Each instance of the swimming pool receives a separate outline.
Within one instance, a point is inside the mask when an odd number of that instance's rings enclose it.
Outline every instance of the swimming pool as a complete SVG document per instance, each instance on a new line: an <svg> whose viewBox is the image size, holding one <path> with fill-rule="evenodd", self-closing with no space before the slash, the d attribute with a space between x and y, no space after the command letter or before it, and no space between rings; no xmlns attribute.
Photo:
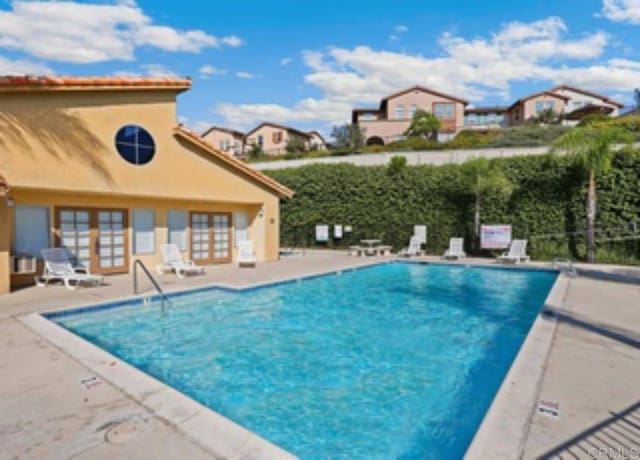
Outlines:
<svg viewBox="0 0 640 460"><path fill-rule="evenodd" d="M392 263L295 282L268 286L237 292L215 288L173 298L164 314L157 305L135 305L70 314L48 315L51 319L129 363L302 458L457 458L463 455L530 328L557 276L555 272L407 263Z"/></svg>

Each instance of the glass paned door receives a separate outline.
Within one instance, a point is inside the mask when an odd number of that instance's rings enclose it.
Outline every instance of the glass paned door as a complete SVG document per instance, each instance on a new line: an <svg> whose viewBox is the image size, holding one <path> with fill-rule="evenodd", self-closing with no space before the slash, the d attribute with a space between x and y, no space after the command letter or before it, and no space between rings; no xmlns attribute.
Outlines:
<svg viewBox="0 0 640 460"><path fill-rule="evenodd" d="M90 211L86 210L59 210L59 227L60 247L67 249L74 265L80 266L91 269L91 243L90 220Z"/></svg>
<svg viewBox="0 0 640 460"><path fill-rule="evenodd" d="M57 213L58 245L68 250L75 264L87 268L92 272L106 274L128 272L128 244L126 231L127 227L127 210L106 209L58 208Z"/></svg>
<svg viewBox="0 0 640 460"><path fill-rule="evenodd" d="M193 212L191 215L191 258L197 263L203 264L208 263L223 263L231 261L231 213L209 213Z"/></svg>
<svg viewBox="0 0 640 460"><path fill-rule="evenodd" d="M201 262L207 262L211 260L209 243L210 225L209 223L210 215L206 213L191 213L191 256L194 261Z"/></svg>
<svg viewBox="0 0 640 460"><path fill-rule="evenodd" d="M98 226L97 237L97 259L98 271L103 273L121 271L125 266L125 235L124 222L125 218L124 211L120 210L97 210L97 217Z"/></svg>
<svg viewBox="0 0 640 460"><path fill-rule="evenodd" d="M230 248L230 214L213 214L213 219L214 225L213 238L214 260L217 262L225 262L230 261L231 257Z"/></svg>

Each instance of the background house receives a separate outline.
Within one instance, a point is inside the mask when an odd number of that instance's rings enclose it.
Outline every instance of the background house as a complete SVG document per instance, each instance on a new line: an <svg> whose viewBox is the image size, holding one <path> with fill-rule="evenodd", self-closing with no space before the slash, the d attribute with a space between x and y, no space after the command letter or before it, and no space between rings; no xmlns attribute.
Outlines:
<svg viewBox="0 0 640 460"><path fill-rule="evenodd" d="M192 86L189 79L126 78L0 77L0 274L0 293L33 280L33 273L17 273L14 258L39 257L42 247L64 246L78 263L102 274L129 273L135 258L152 267L161 262L160 243L176 243L184 255L199 264L230 263L236 259L236 242L247 238L253 240L258 261L277 260L279 252L279 201L293 194L289 189L215 147L195 134L176 124L176 96Z"/></svg>
<svg viewBox="0 0 640 460"><path fill-rule="evenodd" d="M241 156L243 152L245 134L243 132L219 126L212 126L200 135L200 136L221 151L236 156Z"/></svg>
<svg viewBox="0 0 640 460"><path fill-rule="evenodd" d="M259 125L247 133L245 140L247 150L255 145L259 146L265 155L281 155L287 153L286 147L289 142L294 139L299 139L300 143L304 150L321 149L326 149L326 144L323 137L316 131L308 132L304 132L291 127L269 122L264 122Z"/></svg>
<svg viewBox="0 0 640 460"><path fill-rule="evenodd" d="M438 139L442 141L453 138L464 126L464 109L468 102L463 99L442 93L420 86L415 86L385 97L381 100L379 108L375 109L363 108L357 108L352 111L352 123L359 125L365 132L367 145L384 145L403 138L406 131L416 110L423 110L433 114L441 120L441 127L438 133Z"/></svg>

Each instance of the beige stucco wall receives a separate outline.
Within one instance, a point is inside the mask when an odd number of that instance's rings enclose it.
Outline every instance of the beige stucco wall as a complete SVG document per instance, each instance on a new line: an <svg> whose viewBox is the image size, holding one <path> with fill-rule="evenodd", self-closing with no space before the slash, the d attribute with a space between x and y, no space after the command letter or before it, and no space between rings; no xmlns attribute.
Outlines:
<svg viewBox="0 0 640 460"><path fill-rule="evenodd" d="M609 107L614 110L609 116L618 116L619 112L619 107L603 100L603 99L567 89L565 88L561 88L553 91L555 93L570 98L570 101L565 106L564 110L567 112L573 111L583 105L589 105L589 104L605 106L605 107Z"/></svg>
<svg viewBox="0 0 640 460"><path fill-rule="evenodd" d="M247 144L250 145L257 144L259 136L263 136L263 141L262 148L265 154L270 155L278 155L286 153L286 148L287 142L291 133L284 129L269 125L265 125L248 135L247 140ZM273 135L276 133L282 133L282 141L278 143L273 143ZM309 144L307 139L305 139L305 145L308 149Z"/></svg>
<svg viewBox="0 0 640 460"><path fill-rule="evenodd" d="M384 120L360 121L359 126L365 130L365 138L368 139L372 137L381 137L385 144L394 141L398 137L403 135L410 125L410 120Z"/></svg>
<svg viewBox="0 0 640 460"><path fill-rule="evenodd" d="M9 209L7 205L7 201L4 196L0 195L0 293L8 292L10 288L9 263L10 257L10 227L11 225ZM3 271L3 267L7 267Z"/></svg>
<svg viewBox="0 0 640 460"><path fill-rule="evenodd" d="M243 142L241 138L223 130L213 129L206 134L203 138L213 145L215 147L226 153L239 155L242 151L242 144ZM223 149L224 145L229 145L229 150Z"/></svg>
<svg viewBox="0 0 640 460"><path fill-rule="evenodd" d="M279 252L279 199L272 190L191 143L174 136L172 128L176 125L175 94L167 91L129 91L67 92L28 94L0 94L0 170L12 188L10 194L17 204L37 204L52 207L59 205L73 206L143 208L156 209L156 245L166 240L166 210L250 210L251 233L259 260L276 260ZM156 145L156 154L150 163L139 166L128 163L117 153L114 143L115 133L125 124L138 124L151 133ZM0 289L9 264L3 261L3 248L10 244L0 228ZM159 257L157 253L143 259L154 265ZM264 216L260 219L255 218L264 205Z"/></svg>
<svg viewBox="0 0 640 460"><path fill-rule="evenodd" d="M416 90L391 98L387 102L387 120L375 120L367 121L359 119L358 124L362 127L366 129L366 139L376 136L382 138L385 144L394 140L403 134L410 125L411 117L411 106L415 105L417 110L424 110L433 114L433 109L434 103L453 103L454 107L455 119L450 122L444 121L441 131L449 131L456 132L464 128L464 104L441 96L418 90ZM397 118L396 113L396 108L399 104L403 106L403 118Z"/></svg>
<svg viewBox="0 0 640 460"><path fill-rule="evenodd" d="M536 108L535 107L537 102L553 102L554 104L553 110L557 113L563 113L565 106L565 101L562 99L556 98L552 96L546 95L543 94L532 98L525 101L523 105L524 107L524 121L527 121L537 116Z"/></svg>

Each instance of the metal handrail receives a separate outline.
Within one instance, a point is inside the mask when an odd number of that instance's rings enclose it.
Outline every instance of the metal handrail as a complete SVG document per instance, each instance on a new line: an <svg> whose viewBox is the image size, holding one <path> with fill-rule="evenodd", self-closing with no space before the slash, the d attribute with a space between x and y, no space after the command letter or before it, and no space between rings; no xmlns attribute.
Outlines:
<svg viewBox="0 0 640 460"><path fill-rule="evenodd" d="M138 285L137 267L141 268L153 286L160 295L161 301L161 306L164 311L165 301L170 304L171 302L159 285L155 279L151 274L148 269L140 259L135 259L133 266L133 274L134 294L139 294Z"/></svg>

